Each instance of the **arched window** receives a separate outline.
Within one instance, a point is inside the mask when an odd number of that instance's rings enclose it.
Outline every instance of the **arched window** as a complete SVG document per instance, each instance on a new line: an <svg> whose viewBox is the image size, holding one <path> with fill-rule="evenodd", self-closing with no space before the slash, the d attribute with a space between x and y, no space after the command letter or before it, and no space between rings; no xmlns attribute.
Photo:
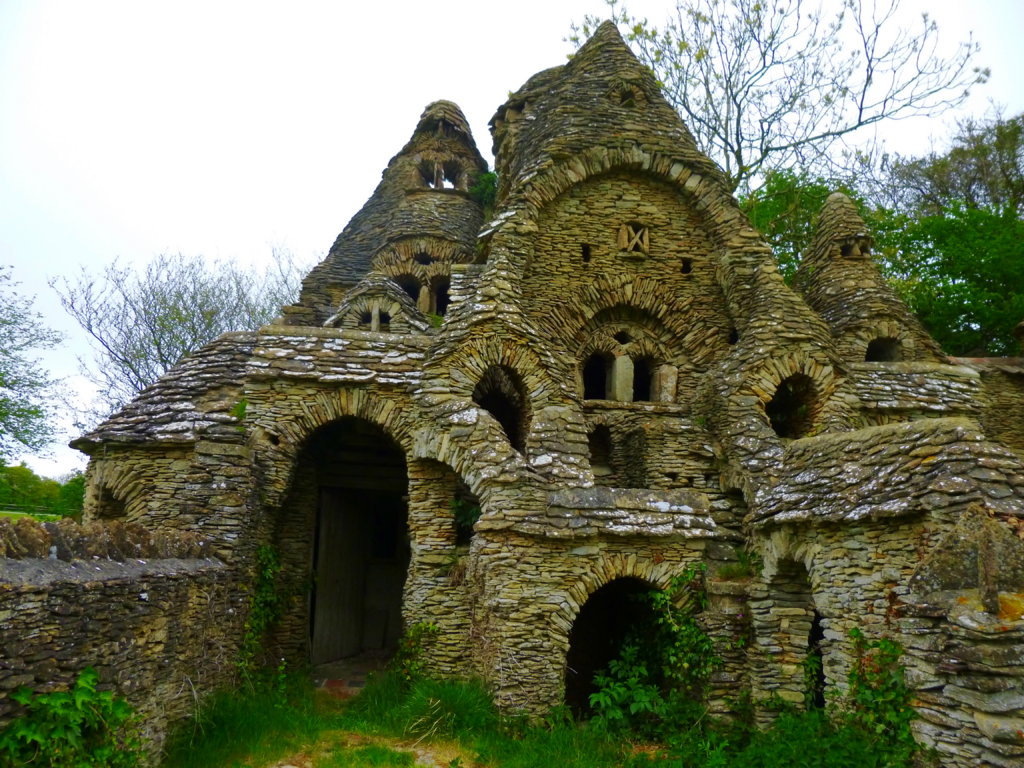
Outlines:
<svg viewBox="0 0 1024 768"><path fill-rule="evenodd" d="M648 358L643 358L634 362L633 371L633 402L645 402L654 400L652 394L654 374L654 362Z"/></svg>
<svg viewBox="0 0 1024 768"><path fill-rule="evenodd" d="M411 275L401 275L392 278L395 283L412 299L414 303L418 302L421 287L420 282L417 278Z"/></svg>
<svg viewBox="0 0 1024 768"><path fill-rule="evenodd" d="M501 425L513 448L522 453L525 449L525 442L529 429L529 409L524 385L516 372L507 366L495 365L487 369L475 387L472 398L475 403L489 412Z"/></svg>
<svg viewBox="0 0 1024 768"><path fill-rule="evenodd" d="M765 406L765 412L775 433L784 438L797 438L805 436L812 428L813 412L817 393L812 380L804 374L796 373L783 380L779 385L773 397Z"/></svg>
<svg viewBox="0 0 1024 768"><path fill-rule="evenodd" d="M872 340L868 345L865 357L865 362L894 362L903 360L903 354L902 345L899 339L892 337L880 337Z"/></svg>
<svg viewBox="0 0 1024 768"><path fill-rule="evenodd" d="M450 302L449 288L450 283L447 277L436 278L432 286L432 301L434 313L441 316L445 315Z"/></svg>
<svg viewBox="0 0 1024 768"><path fill-rule="evenodd" d="M100 487L98 494L97 503L94 516L98 519L113 519L125 517L127 512L124 500L117 498L109 488L105 487Z"/></svg>
<svg viewBox="0 0 1024 768"><path fill-rule="evenodd" d="M461 166L457 161L449 160L444 162L438 161L425 161L420 164L420 173L427 186L433 189L453 189L459 186L461 172Z"/></svg>
<svg viewBox="0 0 1024 768"><path fill-rule="evenodd" d="M605 353L593 353L584 363L582 372L584 399L610 399L610 384L612 364L612 356Z"/></svg>

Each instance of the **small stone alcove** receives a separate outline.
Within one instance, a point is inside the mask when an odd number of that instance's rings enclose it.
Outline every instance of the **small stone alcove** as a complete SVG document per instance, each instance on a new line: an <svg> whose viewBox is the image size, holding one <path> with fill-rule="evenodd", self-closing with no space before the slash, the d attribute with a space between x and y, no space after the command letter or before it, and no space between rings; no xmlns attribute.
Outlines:
<svg viewBox="0 0 1024 768"><path fill-rule="evenodd" d="M474 402L493 416L502 427L512 447L521 453L525 452L526 438L528 434L530 417L529 404L525 388L521 378L513 369L502 365L493 365L484 372L473 391L472 398Z"/></svg>
<svg viewBox="0 0 1024 768"><path fill-rule="evenodd" d="M903 350L901 341L897 338L891 337L878 337L870 341L866 349L865 358L865 362L898 362L903 360Z"/></svg>

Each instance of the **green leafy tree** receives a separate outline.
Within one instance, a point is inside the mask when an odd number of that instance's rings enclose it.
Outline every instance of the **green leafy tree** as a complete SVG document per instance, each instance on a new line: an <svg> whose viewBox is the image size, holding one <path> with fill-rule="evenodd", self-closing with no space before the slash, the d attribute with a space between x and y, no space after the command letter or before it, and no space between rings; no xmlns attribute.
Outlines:
<svg viewBox="0 0 1024 768"><path fill-rule="evenodd" d="M911 308L947 353L964 356L1011 355L1018 349L1012 330L1024 317L1024 220L1008 207L998 210L975 208L954 201L938 214L916 217L879 209L873 216L883 268Z"/></svg>
<svg viewBox="0 0 1024 768"><path fill-rule="evenodd" d="M913 32L897 18L899 0L865 3L849 0L829 5L801 0L677 0L674 11L661 27L635 16L616 0L607 0L610 18L621 26L641 61L655 71L665 94L692 131L699 147L723 168L734 190L747 190L771 170L815 167L852 133L885 120L935 114L962 103L971 85L986 81L989 72L971 66L978 47L968 39L950 56L939 55L937 26L926 14ZM570 39L579 44L602 20L590 15L573 28Z"/></svg>
<svg viewBox="0 0 1024 768"><path fill-rule="evenodd" d="M1024 217L1024 114L1007 118L997 111L986 119L966 118L959 121L948 150L944 152L932 152L917 158L895 155L882 157L876 169L866 168L866 185L879 205L907 213L913 212L922 215L941 215L954 203L966 208L1015 213L1018 218Z"/></svg>
<svg viewBox="0 0 1024 768"><path fill-rule="evenodd" d="M1012 331L1024 316L1024 114L1006 120L999 113L984 120L962 120L947 152L932 152L919 158L888 158L874 179L869 179L871 196L879 203L869 216L884 270L932 335L950 354L967 356L1015 354L1018 349Z"/></svg>
<svg viewBox="0 0 1024 768"><path fill-rule="evenodd" d="M84 475L79 471L71 473L63 481L37 476L27 465L22 464L14 466L0 466L0 510L28 514L56 515L77 517L81 514L84 501Z"/></svg>
<svg viewBox="0 0 1024 768"><path fill-rule="evenodd" d="M46 445L52 434L49 407L52 397L52 381L33 356L34 352L55 346L60 341L60 336L45 326L40 315L32 309L32 299L18 294L8 267L0 266L0 462L24 450L38 450Z"/></svg>
<svg viewBox="0 0 1024 768"><path fill-rule="evenodd" d="M275 267L262 273L230 261L207 262L201 257L161 254L137 271L114 262L97 277L83 269L77 280L56 280L50 284L58 293L65 309L86 332L95 346L92 364L82 361L86 374L100 386L101 398L108 412L121 406L151 384L179 360L225 332L256 329L278 317L281 307L295 298L304 271L287 252L275 251Z"/></svg>

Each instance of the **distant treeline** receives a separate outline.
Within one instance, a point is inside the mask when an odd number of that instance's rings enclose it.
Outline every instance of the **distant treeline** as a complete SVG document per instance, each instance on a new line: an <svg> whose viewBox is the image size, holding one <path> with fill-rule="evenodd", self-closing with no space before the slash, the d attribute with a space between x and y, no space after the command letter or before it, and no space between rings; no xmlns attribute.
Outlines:
<svg viewBox="0 0 1024 768"><path fill-rule="evenodd" d="M56 480L38 476L26 465L10 466L0 464L0 515L11 513L65 517L80 517L82 511L84 498L84 475L79 471L73 472L61 480Z"/></svg>

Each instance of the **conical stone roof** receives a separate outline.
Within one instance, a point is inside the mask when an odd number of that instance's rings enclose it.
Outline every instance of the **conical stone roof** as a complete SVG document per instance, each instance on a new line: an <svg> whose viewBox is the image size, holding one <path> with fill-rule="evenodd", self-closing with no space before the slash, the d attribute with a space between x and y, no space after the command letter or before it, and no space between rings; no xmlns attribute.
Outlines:
<svg viewBox="0 0 1024 768"><path fill-rule="evenodd" d="M482 208L468 196L468 190L478 175L488 169L474 142L466 119L459 107L450 101L435 101L425 109L408 143L389 163L373 195L338 236L326 258L306 276L297 305L285 308L285 322L294 325L319 325L332 315L346 290L354 286L370 271L372 258L383 247L401 237L424 236L457 242L471 253L482 221Z"/></svg>

